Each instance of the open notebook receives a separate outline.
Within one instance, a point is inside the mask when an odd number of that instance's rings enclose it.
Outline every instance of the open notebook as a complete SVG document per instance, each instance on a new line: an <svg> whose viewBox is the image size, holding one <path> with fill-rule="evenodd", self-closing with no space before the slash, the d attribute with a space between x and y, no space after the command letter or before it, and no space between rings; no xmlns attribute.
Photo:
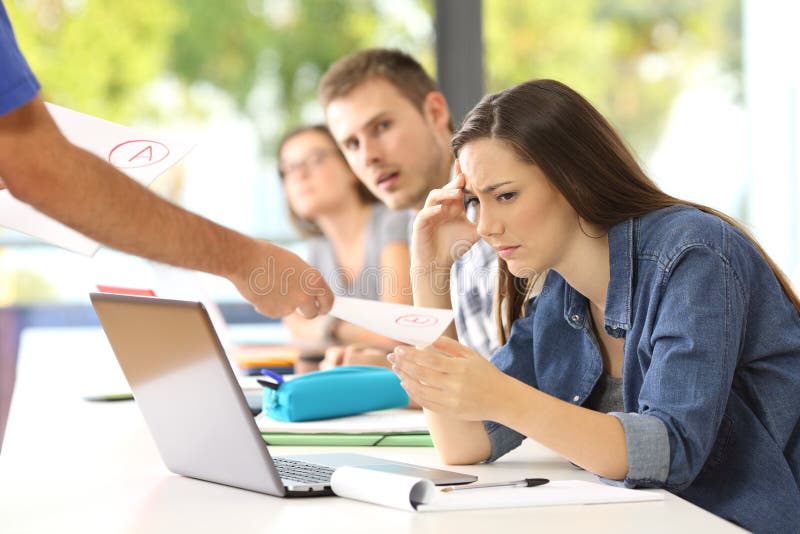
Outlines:
<svg viewBox="0 0 800 534"><path fill-rule="evenodd" d="M657 490L632 490L599 483L575 480L561 480L534 487L501 487L477 488L464 491L445 492L427 480L369 468L355 467L340 467L332 474L331 485L334 493L339 496L409 511L427 512L432 511L465 510L562 505L624 503L663 500L663 493Z"/></svg>

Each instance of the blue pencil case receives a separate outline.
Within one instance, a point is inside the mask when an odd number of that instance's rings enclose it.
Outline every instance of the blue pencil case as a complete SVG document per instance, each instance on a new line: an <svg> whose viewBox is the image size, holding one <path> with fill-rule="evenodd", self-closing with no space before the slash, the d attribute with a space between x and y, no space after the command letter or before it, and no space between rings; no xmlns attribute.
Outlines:
<svg viewBox="0 0 800 534"><path fill-rule="evenodd" d="M333 369L308 373L288 381L279 383L260 382L264 385L262 408L265 414L276 420L290 422L324 419L352 415L368 411L404 407L408 405L409 399L396 374L387 368L371 366L341 366Z"/></svg>

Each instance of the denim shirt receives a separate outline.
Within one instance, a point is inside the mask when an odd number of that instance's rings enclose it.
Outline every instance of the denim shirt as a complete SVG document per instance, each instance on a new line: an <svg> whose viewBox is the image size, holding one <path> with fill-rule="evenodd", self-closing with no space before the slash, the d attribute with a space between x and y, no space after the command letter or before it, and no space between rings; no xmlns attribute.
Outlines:
<svg viewBox="0 0 800 534"><path fill-rule="evenodd" d="M610 276L603 327L609 335L624 339L623 383L624 413L612 413L624 426L629 470L623 484L628 487L661 487L749 530L777 532L800 530L800 318L762 255L740 231L716 217L686 206L676 206L618 223L609 230ZM542 292L529 302L527 316L514 322L509 341L491 360L502 371L563 401L583 405L603 371L603 363L592 327L588 301L555 272L548 273ZM525 436L494 422L485 422L492 447L491 462L519 445Z"/></svg>

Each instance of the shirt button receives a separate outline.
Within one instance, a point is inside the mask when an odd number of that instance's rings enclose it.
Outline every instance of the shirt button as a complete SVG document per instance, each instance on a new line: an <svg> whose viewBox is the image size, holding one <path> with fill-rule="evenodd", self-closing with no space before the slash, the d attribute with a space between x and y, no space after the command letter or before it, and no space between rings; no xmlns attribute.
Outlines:
<svg viewBox="0 0 800 534"><path fill-rule="evenodd" d="M579 395L575 395L573 398L573 402L578 402L580 400L580 396Z"/></svg>
<svg viewBox="0 0 800 534"><path fill-rule="evenodd" d="M580 320L580 316L577 314L573 314L571 317L571 321L574 323L578 323Z"/></svg>

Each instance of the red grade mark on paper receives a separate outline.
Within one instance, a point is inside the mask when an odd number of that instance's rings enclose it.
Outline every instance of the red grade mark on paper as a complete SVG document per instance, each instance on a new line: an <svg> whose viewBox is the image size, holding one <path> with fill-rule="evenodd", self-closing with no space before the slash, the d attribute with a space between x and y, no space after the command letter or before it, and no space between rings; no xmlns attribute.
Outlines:
<svg viewBox="0 0 800 534"><path fill-rule="evenodd" d="M411 314L398 317L395 322L399 325L413 327L427 327L432 326L438 323L438 319L433 316L422 314Z"/></svg>
<svg viewBox="0 0 800 534"><path fill-rule="evenodd" d="M110 152L108 156L108 161L118 168L138 168L153 165L162 161L168 156L170 152L167 146L160 142L151 140L131 140L116 145Z"/></svg>

